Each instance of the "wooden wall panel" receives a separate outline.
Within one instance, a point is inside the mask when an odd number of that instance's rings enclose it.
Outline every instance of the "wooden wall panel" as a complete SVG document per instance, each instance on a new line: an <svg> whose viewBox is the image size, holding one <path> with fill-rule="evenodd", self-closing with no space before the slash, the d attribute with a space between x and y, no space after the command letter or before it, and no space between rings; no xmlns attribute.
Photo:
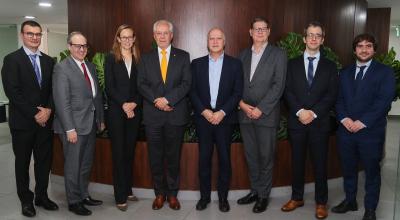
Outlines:
<svg viewBox="0 0 400 220"><path fill-rule="evenodd" d="M389 44L390 24L391 8L370 8L367 12L367 32L373 34L378 42L378 47L377 52L378 54L383 53L387 53Z"/></svg>

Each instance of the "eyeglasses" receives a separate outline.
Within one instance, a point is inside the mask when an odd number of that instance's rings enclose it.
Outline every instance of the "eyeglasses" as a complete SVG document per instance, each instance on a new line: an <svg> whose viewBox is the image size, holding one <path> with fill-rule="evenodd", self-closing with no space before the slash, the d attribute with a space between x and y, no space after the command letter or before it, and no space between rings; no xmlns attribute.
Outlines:
<svg viewBox="0 0 400 220"><path fill-rule="evenodd" d="M169 32L155 32L155 35L159 37L162 36L166 36L170 34L172 32L167 31Z"/></svg>
<svg viewBox="0 0 400 220"><path fill-rule="evenodd" d="M315 39L319 40L322 39L322 34L317 34L309 33L305 35L307 36L306 37L310 39Z"/></svg>
<svg viewBox="0 0 400 220"><path fill-rule="evenodd" d="M41 33L26 32L23 33L29 38L33 38L35 36L37 38L41 38L43 34Z"/></svg>
<svg viewBox="0 0 400 220"><path fill-rule="evenodd" d="M134 39L134 37L132 36L128 37L120 37L120 40L126 42L135 40Z"/></svg>
<svg viewBox="0 0 400 220"><path fill-rule="evenodd" d="M90 47L86 44L82 44L84 45L79 44L75 44L71 43L69 44L76 49L80 50L81 49L86 50Z"/></svg>
<svg viewBox="0 0 400 220"><path fill-rule="evenodd" d="M253 31L256 32L267 32L268 28L269 27L264 27L262 28L253 28Z"/></svg>

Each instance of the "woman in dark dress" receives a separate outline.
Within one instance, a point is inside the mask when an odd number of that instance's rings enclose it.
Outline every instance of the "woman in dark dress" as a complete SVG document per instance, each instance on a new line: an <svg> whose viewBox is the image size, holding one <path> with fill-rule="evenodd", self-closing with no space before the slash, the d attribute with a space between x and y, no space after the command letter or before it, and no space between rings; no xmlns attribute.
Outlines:
<svg viewBox="0 0 400 220"><path fill-rule="evenodd" d="M112 148L114 193L117 208L123 211L127 211L127 200L134 201L138 200L132 191L133 182L132 173L133 160L135 152L135 147L139 129L141 114L141 98L137 90L137 72L136 65L140 58L137 39L134 31L132 27L128 25L121 25L117 30L114 40L111 53L107 56L105 66L105 84L109 107L108 116L108 128L111 140Z"/></svg>

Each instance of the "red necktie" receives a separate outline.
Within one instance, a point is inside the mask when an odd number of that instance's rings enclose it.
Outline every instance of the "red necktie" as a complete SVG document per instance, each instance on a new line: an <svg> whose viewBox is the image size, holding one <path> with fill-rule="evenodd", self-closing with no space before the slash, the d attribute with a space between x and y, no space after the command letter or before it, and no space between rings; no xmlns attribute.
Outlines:
<svg viewBox="0 0 400 220"><path fill-rule="evenodd" d="M91 90L92 90L91 82L87 72L86 67L84 63L81 63L82 68L84 73L84 76Z"/></svg>

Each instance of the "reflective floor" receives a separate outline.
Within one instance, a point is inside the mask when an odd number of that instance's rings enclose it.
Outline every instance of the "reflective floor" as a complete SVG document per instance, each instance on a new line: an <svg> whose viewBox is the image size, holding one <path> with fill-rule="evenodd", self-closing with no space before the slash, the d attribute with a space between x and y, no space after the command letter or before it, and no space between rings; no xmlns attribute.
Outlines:
<svg viewBox="0 0 400 220"><path fill-rule="evenodd" d="M50 198L57 202L60 207L59 211L47 211L41 208L36 208L37 214L35 219L90 219L103 220L110 219L141 219L145 220L156 219L160 220L201 219L228 219L232 220L239 219L298 220L303 220L315 219L314 214L315 205L313 201L314 194L312 189L314 185L307 185L305 197L305 206L289 213L284 213L280 211L280 207L290 198L290 188L283 188L273 191L267 211L261 214L255 214L251 211L252 205L240 206L236 204L236 198L245 194L247 192L241 192L231 193L230 199L231 211L227 213L221 213L218 209L218 205L217 201L213 201L205 211L196 211L195 206L197 201L193 200L181 200L182 207L180 211L171 210L168 206L164 206L161 210L155 211L151 209L152 199L141 197L139 202L130 202L127 212L121 212L115 208L112 187L99 184L90 184L91 196L96 199L100 199L104 201L103 205L98 207L90 208L93 212L93 216L85 217L77 216L68 211L65 196L65 191L63 182L63 178L56 176L51 176L49 191ZM29 219L22 216L19 201L16 192L14 173L14 158L11 146L11 140L8 127L6 123L0 123L0 220L16 219ZM396 188L397 166L399 144L400 124L400 118L390 118L387 129L386 152L386 156L383 162L382 175L382 183L380 201L377 212L377 218L383 220L392 220L394 215L394 203ZM341 185L341 179L337 179L329 182L329 199L328 204L331 206L335 205L343 199L343 191ZM361 220L364 210L360 207L359 211L343 214L339 214L329 213L328 220ZM358 200L360 206L362 207L364 177L363 173L360 173ZM139 190L135 192L138 195L152 195ZM31 177L33 172L31 169ZM33 179L31 178L33 187Z"/></svg>

